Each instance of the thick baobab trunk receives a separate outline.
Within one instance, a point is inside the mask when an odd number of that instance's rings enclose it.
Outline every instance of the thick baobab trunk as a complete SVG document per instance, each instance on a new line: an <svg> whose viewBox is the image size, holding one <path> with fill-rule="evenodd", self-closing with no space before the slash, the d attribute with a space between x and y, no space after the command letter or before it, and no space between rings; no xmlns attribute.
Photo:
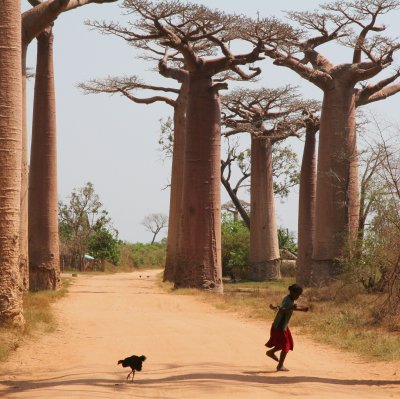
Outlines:
<svg viewBox="0 0 400 399"><path fill-rule="evenodd" d="M250 227L250 275L252 279L257 281L276 280L281 279L280 268L280 256L275 212L273 183L272 160L272 146L270 140L262 137L256 137L252 136L251 145L251 214L250 218L251 222Z"/></svg>
<svg viewBox="0 0 400 399"><path fill-rule="evenodd" d="M0 13L0 139L1 143L0 148L0 325L23 325L24 320L22 314L22 288L20 279L19 260L20 200L21 176L22 95L21 62L21 17L20 2L13 0L5 0L1 2Z"/></svg>
<svg viewBox="0 0 400 399"><path fill-rule="evenodd" d="M29 183L29 253L30 275L30 291L57 289L60 283L60 278L57 199L56 117L53 63L53 37L51 27L38 36L37 59L34 101L32 137Z"/></svg>
<svg viewBox="0 0 400 399"><path fill-rule="evenodd" d="M316 200L316 221L313 254L312 278L315 283L326 282L340 271L339 263L345 252L347 245L356 237L358 225L359 204L358 195L358 162L355 123L355 91L351 85L336 80L335 88L324 93L319 141Z"/></svg>
<svg viewBox="0 0 400 399"><path fill-rule="evenodd" d="M212 88L212 79L192 73L189 78L189 85L187 115L187 133L185 143L185 165L184 170L182 219L180 238L180 248L175 277L175 286L180 287L193 287L213 290L217 292L222 292L221 242L220 175L220 150L221 146L220 127L220 102L218 93Z"/></svg>
<svg viewBox="0 0 400 399"><path fill-rule="evenodd" d="M299 206L298 227L298 250L296 278L297 282L301 285L309 286L311 281L313 243L313 238L315 227L315 211L316 189L316 181L317 177L316 168L316 137L314 132L311 131L306 133L301 169L300 178Z"/></svg>
<svg viewBox="0 0 400 399"><path fill-rule="evenodd" d="M174 137L172 163L170 202L167 247L166 260L164 274L164 281L175 282L175 272L177 256L179 252L179 237L182 206L183 183L184 169L184 160L186 125L186 111L188 96L188 83L184 82L181 86L180 93L176 101L176 105L174 111Z"/></svg>

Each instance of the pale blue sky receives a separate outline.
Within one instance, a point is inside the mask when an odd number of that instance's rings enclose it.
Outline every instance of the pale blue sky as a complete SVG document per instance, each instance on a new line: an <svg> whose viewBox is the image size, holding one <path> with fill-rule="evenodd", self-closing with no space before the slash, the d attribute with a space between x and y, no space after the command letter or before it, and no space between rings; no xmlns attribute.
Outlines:
<svg viewBox="0 0 400 399"><path fill-rule="evenodd" d="M99 5L89 5L61 15L55 23L55 61L58 143L58 184L59 198L65 200L74 188L82 187L86 182L91 181L114 222L121 239L133 242L146 242L151 240L151 236L140 223L150 213L168 213L169 189L163 190L170 180L170 161L162 161L158 143L160 127L159 120L172 114L168 105L138 105L118 96L96 95L84 96L76 87L76 83L95 78L123 75L138 75L144 80L169 85L170 81L161 78L151 70L152 65L136 58L134 52L121 38L104 36L84 25L85 19L102 20L118 20L122 18L118 3ZM212 7L253 16L259 11L262 16L282 16L281 10L305 9L311 10L324 1L306 0L299 1L287 0L274 1L270 0L202 0L196 2ZM299 86L305 97L321 99L322 93L293 72L265 61L261 63L263 73L261 81L254 85L274 87L290 83ZM284 204L277 201L278 224L288 228L293 231L297 231L297 188ZM370 108L397 123L399 118L397 109L400 97L394 97ZM399 18L400 11L393 13L388 21L394 36L400 36ZM28 66L35 67L36 43L32 42L28 55ZM348 61L332 48L327 48L325 54L337 61ZM33 80L29 85L28 113L32 108ZM301 144L293 141L293 147L301 154ZM26 0L22 0L23 11L30 7ZM222 190L223 202L229 199Z"/></svg>

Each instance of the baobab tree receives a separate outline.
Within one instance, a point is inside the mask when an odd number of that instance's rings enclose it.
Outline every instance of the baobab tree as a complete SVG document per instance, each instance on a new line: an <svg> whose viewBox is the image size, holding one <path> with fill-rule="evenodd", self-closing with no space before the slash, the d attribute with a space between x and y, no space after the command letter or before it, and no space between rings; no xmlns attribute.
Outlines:
<svg viewBox="0 0 400 399"><path fill-rule="evenodd" d="M164 281L169 281L173 282L175 277L175 260L179 251L179 229L180 217L182 206L182 196L184 144L185 137L186 115L187 91L187 71L182 68L172 68L167 66L168 52L166 51L163 57L158 63L158 69L160 74L165 77L174 79L181 85L180 88L165 87L146 84L140 80L137 76L132 76L123 78L111 77L102 80L94 79L88 82L78 85L86 94L90 93L95 94L101 93L120 94L132 101L139 104L152 104L156 102L161 102L172 106L174 110L174 136L172 156L171 186L170 193L170 203L168 225L167 252L164 273ZM144 97L138 97L135 92L139 90L152 91L163 93L152 96ZM169 93L176 94L174 99L164 94Z"/></svg>
<svg viewBox="0 0 400 399"><path fill-rule="evenodd" d="M311 282L312 262L313 243L315 231L315 212L317 169L316 144L316 135L319 129L320 120L316 110L304 110L305 142L303 152L300 176L299 204L298 225L298 250L296 264L296 281L303 286L309 286Z"/></svg>
<svg viewBox="0 0 400 399"><path fill-rule="evenodd" d="M32 131L31 156L29 180L29 194L28 198L29 210L29 286L31 291L57 289L60 283L58 213L56 142L56 124L53 58L53 34L51 26L37 36L37 56Z"/></svg>
<svg viewBox="0 0 400 399"><path fill-rule="evenodd" d="M249 190L251 174L250 149L239 150L239 141L231 143L228 136L227 140L228 144L225 159L221 159L221 181L231 199L231 203L236 206L236 213L239 213L242 219L250 231L250 208L245 201L240 200L238 196L238 190L245 189ZM273 185L274 195L281 198L287 197L291 188L295 186L299 183L299 178L297 156L289 146L282 146L278 143L272 147L272 163ZM235 163L240 172L238 178L234 181L233 177L234 173L233 168Z"/></svg>
<svg viewBox="0 0 400 399"><path fill-rule="evenodd" d="M14 0L4 0L0 8L0 138L1 142L0 149L0 281L0 325L12 325L21 326L24 320L22 314L22 293L19 269L19 250L18 246L20 210L21 166L21 140L22 122L21 118L22 112L21 106L22 86L20 70L21 66L21 16L20 3Z"/></svg>
<svg viewBox="0 0 400 399"><path fill-rule="evenodd" d="M91 3L109 3L117 0L55 0L51 1L33 0L28 0L33 7L22 14L22 57L23 111L22 157L21 194L20 264L24 288L28 289L28 280L33 290L56 289L59 283L59 251L57 219L57 182L56 139L55 101L53 67L53 37L52 26L59 15L63 12ZM26 105L26 57L28 46L36 36L38 40L38 58L44 58L38 61L39 72L35 86L35 92L31 156L31 169L29 175L30 193L34 198L29 201L28 188ZM28 261L28 251L33 257L32 261ZM48 152L43 156L43 147ZM27 272L29 266L31 273Z"/></svg>
<svg viewBox="0 0 400 399"><path fill-rule="evenodd" d="M171 87L150 85L143 82L136 76L124 77L109 77L105 79L94 79L78 85L85 94L95 94L104 93L121 95L136 103L148 105L158 102L164 103L174 107L173 120L169 121L168 129L171 135L170 139L166 143L168 147L164 149L172 159L172 165L170 191L170 200L166 258L164 272L164 281L175 282L175 265L181 245L179 238L182 204L184 157L184 150L186 119L186 109L188 84L187 80L188 72L184 67L174 67L167 64L169 59L174 60L176 56L166 50L162 58L158 62L158 71L161 76L175 80L180 85L179 89ZM143 93L139 98L136 92L140 90L160 92L153 96L144 97ZM221 81L235 78L228 73L218 78ZM170 97L166 93L176 94L175 99ZM207 55L207 46L204 44L203 52ZM153 60L154 57L148 56L147 59Z"/></svg>
<svg viewBox="0 0 400 399"><path fill-rule="evenodd" d="M182 245L177 264L175 286L196 287L222 292L220 204L220 110L219 91L227 87L227 83L215 82L212 77L222 72L231 71L246 79L253 77L260 73L260 69L255 69L246 74L240 67L258 61L263 47L261 39L248 53L236 55L231 51L230 45L247 38L242 34L243 17L230 15L195 4L165 1L156 2L145 0L124 0L123 7L134 19L127 28L117 23L93 22L89 24L107 34L116 34L127 38L131 44L143 47L161 48L158 52L163 53L163 48L168 47L180 53L181 61L188 73L188 98L186 120L185 161L183 183L183 202L181 232ZM263 33L264 40L281 35L285 32L284 26L273 20L264 23L268 28ZM206 41L215 51L215 55L208 57L202 56L202 49Z"/></svg>
<svg viewBox="0 0 400 399"><path fill-rule="evenodd" d="M350 1L340 0L321 5L321 11L308 12L288 12L290 19L298 23L305 32L298 32L298 37L274 46L265 45L265 54L273 59L275 65L283 66L291 69L323 91L323 101L320 126L318 168L316 199L316 214L315 241L313 251L313 279L317 282L327 281L339 271L338 264L343 255L346 241L356 238L359 212L357 143L355 124L355 114L356 106L386 98L400 90L400 86L393 83L400 75L397 71L379 82L356 87L359 83L375 77L392 64L394 52L400 47L394 40L377 33L385 31L385 26L377 24L378 17L399 8L400 4L399 0L382 0ZM317 50L318 46L332 42L342 44L352 49L352 58L349 63L335 64Z"/></svg>
<svg viewBox="0 0 400 399"><path fill-rule="evenodd" d="M229 136L241 132L247 132L251 134L251 203L250 230L250 274L253 279L259 281L280 279L280 257L274 199L272 163L272 148L274 144L291 136L297 136L300 127L299 119L305 105L299 99L295 89L289 85L283 88L250 90L240 89L235 90L229 95L223 97L224 115L224 123L232 129L225 134Z"/></svg>

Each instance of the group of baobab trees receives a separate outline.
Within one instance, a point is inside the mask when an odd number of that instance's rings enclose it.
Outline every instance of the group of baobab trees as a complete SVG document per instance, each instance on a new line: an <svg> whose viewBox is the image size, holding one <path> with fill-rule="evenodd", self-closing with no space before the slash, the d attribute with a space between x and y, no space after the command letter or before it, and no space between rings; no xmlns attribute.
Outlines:
<svg viewBox="0 0 400 399"><path fill-rule="evenodd" d="M399 44L382 34L386 27L379 24L379 17L400 7L400 2L391 0L351 1L335 1L322 5L319 11L288 12L292 25L273 18L253 19L209 9L201 5L162 1L140 1L128 0L123 2L123 8L132 19L127 26L114 22L91 21L87 24L105 34L117 36L144 52L143 58L158 63L158 73L177 82L179 86L163 87L147 84L135 76L121 78L111 77L80 84L85 93L118 93L137 103L148 104L161 101L174 107L174 141L167 259L164 277L179 286L207 287L221 292L220 245L220 165L221 125L227 128L226 135L242 132L250 133L252 138L251 201L251 241L250 256L251 272L254 279L279 278L277 263L279 259L271 184L271 148L274 142L303 132L305 144L300 183L298 280L304 284L327 281L336 274L348 241L356 238L359 214L357 142L356 137L356 108L390 96L400 91L400 85L395 83L399 75L398 70L373 83L366 82L389 68ZM323 91L322 105L299 98L294 89L286 87L276 91L260 89L220 95L220 90L226 89L228 80L254 80L261 72L260 62L265 58L272 59L274 65L287 67ZM351 48L351 58L348 63L335 64L317 50L324 44L344 45ZM137 90L155 90L158 94L145 98L135 95ZM315 134L319 131L319 157L316 163ZM248 51L236 55L232 49L247 47ZM269 68L264 73L267 79L275 73ZM176 98L167 97L164 93L176 93ZM249 72L241 69L248 64Z"/></svg>
<svg viewBox="0 0 400 399"><path fill-rule="evenodd" d="M28 289L35 290L57 289L60 281L57 211L56 133L54 79L53 66L53 24L60 14L90 3L108 3L116 0L29 0L32 8L21 14L20 1L4 0L0 8L0 206L0 324L23 325L22 306L22 292ZM26 121L26 80L27 76L26 57L28 46L36 38L38 42L32 133L32 141L30 165L28 174L27 130Z"/></svg>
<svg viewBox="0 0 400 399"><path fill-rule="evenodd" d="M271 169L271 149L275 142L304 132L306 140L301 172L299 218L299 282L326 282L337 273L337 266L344 253L345 241L356 237L359 217L356 107L391 96L400 90L400 85L395 83L400 73L396 71L373 83L364 83L392 65L394 53L400 45L382 34L386 27L377 23L380 16L400 8L400 0L340 0L322 5L320 10L287 13L293 23L289 24L270 17L254 19L179 1L124 0L121 6L132 19L126 27L116 22L88 22L89 26L124 39L131 45L146 52L146 58L157 62L160 75L175 80L175 88L153 86L143 83L137 76L92 81L81 85L85 91L119 93L138 103L166 102L174 108L174 138L167 257L164 277L179 287L197 287L222 292L220 191L221 175L221 125L225 126L227 135L244 132L251 133L252 170L250 230L251 234L251 271L255 279L272 279L280 277L276 262L279 258L274 215ZM59 14L85 4L112 1L68 0L29 1L34 7L21 15L18 1L5 0L0 13L0 137L3 144L0 148L0 322L22 323L21 297L29 282L32 289L56 289L59 279L56 188L55 113L52 61L52 25ZM320 115L316 102L301 99L290 86L277 90L261 89L220 95L229 80L252 80L262 73L260 61L271 58L274 65L289 68L322 90L323 98ZM25 59L27 46L37 36L38 46L31 155L28 192L27 185L25 81L26 75ZM342 44L352 49L352 59L347 63L335 64L317 50L326 43ZM139 88L177 94L175 99L159 95L143 99L131 93ZM316 167L315 134L319 133L318 165ZM272 82L275 67L268 67L264 73ZM29 195L29 219L25 199ZM245 49L238 54L233 49Z"/></svg>

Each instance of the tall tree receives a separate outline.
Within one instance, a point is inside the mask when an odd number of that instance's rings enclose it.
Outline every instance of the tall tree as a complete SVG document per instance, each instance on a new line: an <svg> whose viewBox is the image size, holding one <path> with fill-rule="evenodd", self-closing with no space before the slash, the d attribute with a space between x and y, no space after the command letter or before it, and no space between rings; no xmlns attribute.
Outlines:
<svg viewBox="0 0 400 399"><path fill-rule="evenodd" d="M173 107L174 111L173 121L174 131L174 135L172 155L172 163L170 197L170 203L168 225L167 252L164 273L164 281L169 281L174 282L175 276L175 262L179 248L179 230L180 216L182 208L182 190L184 159L184 148L186 117L187 91L187 72L182 68L171 68L166 65L168 57L168 51L158 63L159 72L162 76L174 79L181 85L179 89L145 84L136 76L125 78L110 77L102 80L94 80L78 85L86 93L101 93L120 94L132 101L136 103L149 105L158 102L163 102ZM145 98L139 97L134 93L138 90L153 91L164 93L172 93L177 94L176 99L171 98L160 94Z"/></svg>
<svg viewBox="0 0 400 399"><path fill-rule="evenodd" d="M231 199L236 211L234 214L234 221L237 217L238 212L249 230L250 228L250 216L243 203L238 196L238 192L244 183L251 175L250 166L242 162L246 156L246 152L238 152L238 142L231 144L228 137L228 145L226 157L221 160L221 180L223 185ZM232 188L232 163L237 162L241 173L240 177L234 186Z"/></svg>
<svg viewBox="0 0 400 399"><path fill-rule="evenodd" d="M27 133L26 118L26 78L27 74L26 67L26 56L29 45L33 39L46 29L49 29L57 18L63 12L68 11L87 4L94 3L109 3L117 0L28 0L33 7L22 14L21 28L22 36L22 106L22 142L21 195L21 203L20 250L20 268L23 279L24 288L28 289L29 273L29 258L28 254L29 250L28 237L28 170ZM51 213L58 204L51 203L49 208ZM55 110L49 110L48 116L55 114ZM55 236L48 232L47 237L53 237ZM37 202L34 206L40 206ZM53 246L56 244L48 244L49 245Z"/></svg>
<svg viewBox="0 0 400 399"><path fill-rule="evenodd" d="M396 42L380 34L372 34L385 31L385 27L377 23L378 17L399 8L400 2L396 0L368 0L364 1L352 0L339 0L321 5L321 11L307 12L288 12L290 19L298 23L304 31L298 33L298 37L286 41L275 46L266 45L265 54L274 59L274 65L284 66L291 69L323 91L323 102L319 140L318 175L317 180L315 241L313 251L313 275L316 282L323 282L328 280L338 272L338 260L342 259L346 240L357 238L359 204L358 191L357 145L355 123L355 111L357 103L361 106L362 98L368 98L370 103L394 94L400 90L400 85L392 84L399 75L398 72L380 82L356 88L356 84L375 77L393 63L393 53L400 47ZM337 42L353 49L350 63L335 64L317 50L317 47L331 42Z"/></svg>
<svg viewBox="0 0 400 399"><path fill-rule="evenodd" d="M68 249L71 266L75 268L78 263L79 270L83 271L83 257L93 236L97 233L103 230L110 232L114 236L118 236L112 227L111 220L103 206L98 195L95 191L92 183L88 182L85 186L78 189L74 189L71 194L69 204L59 203L59 218L60 234L63 242Z"/></svg>
<svg viewBox="0 0 400 399"><path fill-rule="evenodd" d="M262 44L261 39L248 53L236 55L231 51L230 44L234 45L245 37L242 33L243 18L208 9L203 6L175 1L124 0L123 7L135 20L127 27L114 23L105 23L95 22L90 24L107 34L113 33L129 38L131 43L143 47L162 45L178 51L181 55L181 62L188 71L188 95L183 186L183 204L181 232L182 246L177 263L176 286L195 287L222 292L221 252L220 181L220 110L219 91L227 86L226 83L217 83L212 80L215 75L230 70L247 79L260 73L259 68L248 74L241 70L240 66L253 63L261 58ZM263 35L265 41L270 36L274 37L284 33L283 25L271 20ZM205 41L215 49L216 56L204 57L201 52Z"/></svg>
<svg viewBox="0 0 400 399"><path fill-rule="evenodd" d="M152 241L151 239L151 244L154 244L156 237L160 231L168 225L168 216L167 216L163 214L160 213L156 214L152 214L148 215L143 219L142 224L146 229L147 230L153 234Z"/></svg>
<svg viewBox="0 0 400 399"><path fill-rule="evenodd" d="M32 134L30 171L29 178L29 283L31 291L58 289L60 282L60 271L59 258L57 178L57 168L56 125L53 56L53 35L52 28L47 28L37 36L37 57Z"/></svg>
<svg viewBox="0 0 400 399"><path fill-rule="evenodd" d="M22 313L22 293L19 268L19 254L18 241L19 237L21 164L21 149L22 111L21 107L22 87L20 70L21 66L21 19L20 2L13 0L4 0L0 8L0 138L1 142L0 149L0 281L0 324L22 325L24 320Z"/></svg>
<svg viewBox="0 0 400 399"><path fill-rule="evenodd" d="M301 167L300 178L299 204L298 225L298 249L296 265L296 279L299 284L306 286L310 285L311 281L313 244L315 229L315 212L316 190L317 173L316 156L316 134L319 129L319 117L314 113L307 110L305 114L304 122L305 126L305 140Z"/></svg>
<svg viewBox="0 0 400 399"><path fill-rule="evenodd" d="M274 200L272 157L272 148L274 144L291 136L296 136L301 125L299 121L304 105L298 98L296 91L293 87L288 86L278 89L236 90L223 98L224 111L224 123L232 128L226 135L235 134L241 132L249 132L251 136L251 201L250 234L250 265L252 278L259 281L280 279L280 258Z"/></svg>
<svg viewBox="0 0 400 399"><path fill-rule="evenodd" d="M222 183L231 199L232 204L227 205L230 207L235 204L237 214L238 212L249 230L250 228L250 221L249 208L247 203L239 199L238 194L239 189L243 189L251 187L249 181L251 176L250 148L243 151L238 151L239 143L237 142L231 144L228 136L228 146L225 159L221 159L221 177ZM297 155L289 146L282 146L278 143L272 147L272 160L273 188L275 196L282 198L287 197L292 187L296 186L299 182ZM233 166L235 162L240 172L237 182L233 183ZM231 208L227 209L232 212Z"/></svg>

